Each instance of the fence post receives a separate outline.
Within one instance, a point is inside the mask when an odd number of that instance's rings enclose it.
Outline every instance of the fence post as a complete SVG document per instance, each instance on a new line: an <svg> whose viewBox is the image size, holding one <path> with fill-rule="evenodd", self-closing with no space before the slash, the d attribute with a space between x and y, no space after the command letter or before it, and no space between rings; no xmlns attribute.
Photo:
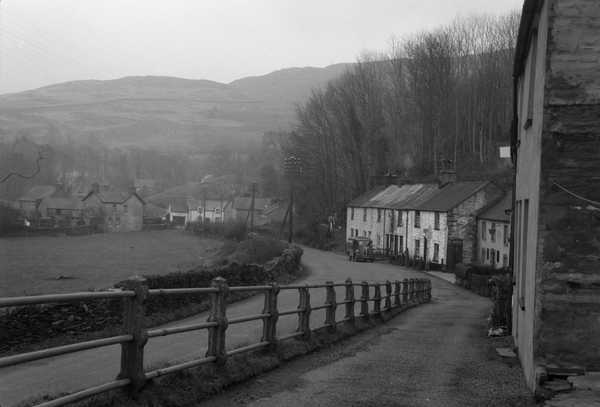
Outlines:
<svg viewBox="0 0 600 407"><path fill-rule="evenodd" d="M401 283L399 280L395 280L394 283L394 307L399 307L401 304Z"/></svg>
<svg viewBox="0 0 600 407"><path fill-rule="evenodd" d="M135 296L131 297L126 297L124 303L123 328L125 333L132 335L132 341L121 344L121 366L118 378L122 379L127 378L131 380L130 391L131 395L136 395L145 384L144 361L143 363L144 347L148 339L146 330L144 329L145 307L145 302L148 296L148 289L145 278L138 276L134 276L125 281L123 285L123 289L134 291Z"/></svg>
<svg viewBox="0 0 600 407"><path fill-rule="evenodd" d="M226 358L225 343L225 335L228 323L226 315L226 300L229 292L229 288L225 279L221 277L215 277L211 283L211 287L219 290L215 293L211 293L211 305L207 322L216 322L217 326L208 328L208 345L206 355L208 357L215 356L217 365L221 365L225 363Z"/></svg>
<svg viewBox="0 0 600 407"><path fill-rule="evenodd" d="M276 335L276 327L279 315L278 310L277 296L280 290L279 286L276 282L270 283L271 288L265 291L265 297L263 314L269 314L269 316L263 319L263 331L262 342L269 342L272 346L276 345L277 340Z"/></svg>
<svg viewBox="0 0 600 407"><path fill-rule="evenodd" d="M415 280L416 279L413 278L409 279L409 298L411 302L414 302L415 298Z"/></svg>
<svg viewBox="0 0 600 407"><path fill-rule="evenodd" d="M329 327L330 330L336 330L336 320L335 322L337 304L336 303L336 295L335 288L332 281L326 281L326 305L328 305L328 308L326 308L326 312L325 325Z"/></svg>
<svg viewBox="0 0 600 407"><path fill-rule="evenodd" d="M362 280L361 285L361 310L360 315L364 318L368 318L369 316L369 287L368 282Z"/></svg>
<svg viewBox="0 0 600 407"><path fill-rule="evenodd" d="M408 279L404 278L402 282L402 304L404 305L408 304L409 298L408 293L409 295L409 284Z"/></svg>
<svg viewBox="0 0 600 407"><path fill-rule="evenodd" d="M430 302L432 298L431 289L432 291L432 284L430 279L428 279L427 282L427 301Z"/></svg>
<svg viewBox="0 0 600 407"><path fill-rule="evenodd" d="M392 306L392 300L391 302L392 294L392 284L388 279L385 284L386 289L386 293L384 310L388 311L391 310Z"/></svg>
<svg viewBox="0 0 600 407"><path fill-rule="evenodd" d="M351 279L349 277L345 282L345 286L346 290L345 297L346 304L345 305L346 314L345 319L346 320L353 324L355 320L355 314L354 310L355 306L355 302L354 287Z"/></svg>
<svg viewBox="0 0 600 407"><path fill-rule="evenodd" d="M377 315L381 315L381 302L382 298L381 297L381 290L380 285L379 283L375 283L374 288L374 295L373 299L374 304L373 313Z"/></svg>
<svg viewBox="0 0 600 407"><path fill-rule="evenodd" d="M311 311L310 298L310 294L308 286L299 288L299 306L298 308L302 310L299 312L298 331L303 333L303 337L305 340L309 339L311 334L310 325L310 317Z"/></svg>

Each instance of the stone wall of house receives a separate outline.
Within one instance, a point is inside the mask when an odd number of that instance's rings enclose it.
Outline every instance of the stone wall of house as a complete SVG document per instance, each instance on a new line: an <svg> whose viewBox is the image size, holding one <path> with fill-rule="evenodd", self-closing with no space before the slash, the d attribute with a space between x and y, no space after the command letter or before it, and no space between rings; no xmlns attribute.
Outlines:
<svg viewBox="0 0 600 407"><path fill-rule="evenodd" d="M475 262L477 258L476 252L477 248L477 234L476 215L479 210L491 202L501 197L503 193L501 189L492 183L488 183L486 186L454 208L448 212L448 240L455 239L459 239L463 241L463 263L468 264Z"/></svg>
<svg viewBox="0 0 600 407"><path fill-rule="evenodd" d="M600 3L596 0L562 0L552 2L549 11L550 26L547 49L545 112L542 145L539 229L539 246L537 268L535 355L539 363L562 366L579 365L591 370L600 370L600 231L600 205L578 198L574 194L596 202L600 202L600 73L598 69L598 58L600 54ZM562 187L574 193L569 195Z"/></svg>

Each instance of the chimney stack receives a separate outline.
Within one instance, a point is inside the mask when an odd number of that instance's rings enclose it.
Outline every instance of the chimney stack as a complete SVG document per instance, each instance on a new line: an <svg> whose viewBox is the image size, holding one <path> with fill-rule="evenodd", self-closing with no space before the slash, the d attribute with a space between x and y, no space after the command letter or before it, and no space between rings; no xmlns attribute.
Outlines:
<svg viewBox="0 0 600 407"><path fill-rule="evenodd" d="M441 188L449 184L454 183L455 183L457 179L456 175L456 171L452 169L444 169L439 172L438 181L439 187Z"/></svg>

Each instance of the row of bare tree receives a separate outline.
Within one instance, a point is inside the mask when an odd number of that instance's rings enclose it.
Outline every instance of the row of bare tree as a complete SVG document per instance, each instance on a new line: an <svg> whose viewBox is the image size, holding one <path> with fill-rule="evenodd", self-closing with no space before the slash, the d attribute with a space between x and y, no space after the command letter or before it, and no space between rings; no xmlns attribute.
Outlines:
<svg viewBox="0 0 600 407"><path fill-rule="evenodd" d="M512 92L512 63L519 16L514 12L503 16L477 16L456 19L453 23L430 32L423 32L394 43L387 54L362 57L341 77L331 82L323 89L314 90L308 101L297 109L298 124L284 149L302 158L303 174L298 183L302 189L300 207L312 219L323 219L333 213L339 213L348 201L372 186L372 176L391 172L400 172L414 178L432 177L438 174L440 162L453 162L459 173L476 172L498 166L498 145L508 144L511 120Z"/></svg>

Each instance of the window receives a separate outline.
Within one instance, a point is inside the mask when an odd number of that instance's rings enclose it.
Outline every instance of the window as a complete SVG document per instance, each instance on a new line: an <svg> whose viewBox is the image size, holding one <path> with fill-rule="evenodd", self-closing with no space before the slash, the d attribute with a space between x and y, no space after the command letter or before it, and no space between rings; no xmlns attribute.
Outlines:
<svg viewBox="0 0 600 407"><path fill-rule="evenodd" d="M439 244L435 243L434 245L433 262L438 263L439 261Z"/></svg>
<svg viewBox="0 0 600 407"><path fill-rule="evenodd" d="M489 260L490 258L490 250L488 247L486 250L486 260Z"/></svg>
<svg viewBox="0 0 600 407"><path fill-rule="evenodd" d="M366 222L367 220L367 208L363 208L363 222Z"/></svg>
<svg viewBox="0 0 600 407"><path fill-rule="evenodd" d="M496 241L496 223L493 222L491 225L490 233L491 241L494 242Z"/></svg>
<svg viewBox="0 0 600 407"><path fill-rule="evenodd" d="M400 227L402 226L402 211L398 211L397 226Z"/></svg>
<svg viewBox="0 0 600 407"><path fill-rule="evenodd" d="M368 231L368 237L371 238L372 232L370 231Z"/></svg>
<svg viewBox="0 0 600 407"><path fill-rule="evenodd" d="M508 225L504 225L503 228L503 234L504 246L509 246L509 238Z"/></svg>
<svg viewBox="0 0 600 407"><path fill-rule="evenodd" d="M496 251L496 262L499 263L500 261L500 251L498 251L500 250Z"/></svg>
<svg viewBox="0 0 600 407"><path fill-rule="evenodd" d="M377 221L378 223L381 222L382 210L378 208L377 211Z"/></svg>
<svg viewBox="0 0 600 407"><path fill-rule="evenodd" d="M481 224L481 239L484 241L486 241L486 232L487 234L486 228L487 226L485 221L482 221Z"/></svg>
<svg viewBox="0 0 600 407"><path fill-rule="evenodd" d="M532 34L530 54L529 79L529 87L527 99L527 116L524 126L525 129L529 128L532 124L533 116L533 109L535 86L535 73L537 62L537 29Z"/></svg>
<svg viewBox="0 0 600 407"><path fill-rule="evenodd" d="M507 268L508 266L508 256L509 255L505 254L504 253L503 258L502 264L503 268Z"/></svg>
<svg viewBox="0 0 600 407"><path fill-rule="evenodd" d="M414 253L417 258L420 254L420 241L421 240L417 239L415 241L415 249Z"/></svg>
<svg viewBox="0 0 600 407"><path fill-rule="evenodd" d="M401 234L398 238L399 253L404 251L404 246L403 237Z"/></svg>
<svg viewBox="0 0 600 407"><path fill-rule="evenodd" d="M484 248L482 248L481 251L481 255L480 262L483 263L485 262L485 253L486 253Z"/></svg>
<svg viewBox="0 0 600 407"><path fill-rule="evenodd" d="M112 206L113 210L114 213L117 209L117 204L113 204Z"/></svg>
<svg viewBox="0 0 600 407"><path fill-rule="evenodd" d="M436 230L440 230L440 214L439 212L435 212L434 215L434 229Z"/></svg>
<svg viewBox="0 0 600 407"><path fill-rule="evenodd" d="M123 206L123 212L126 213L128 212L128 206L129 205L125 204Z"/></svg>
<svg viewBox="0 0 600 407"><path fill-rule="evenodd" d="M414 227L416 228L420 228L420 211L415 211Z"/></svg>
<svg viewBox="0 0 600 407"><path fill-rule="evenodd" d="M363 231L363 236L367 237L365 236L367 236L367 231Z"/></svg>
<svg viewBox="0 0 600 407"><path fill-rule="evenodd" d="M522 230L520 242L521 242L520 258L521 262L520 273L521 280L520 285L520 305L522 310L526 309L525 308L524 299L524 295L526 287L526 276L527 256L528 226L528 222L529 200L525 199L522 206L522 225L521 230Z"/></svg>
<svg viewBox="0 0 600 407"><path fill-rule="evenodd" d="M395 224L395 218L394 220L395 215L395 211L392 210L390 213L390 223L392 230Z"/></svg>
<svg viewBox="0 0 600 407"><path fill-rule="evenodd" d="M350 219L353 220L354 220L354 207L350 208Z"/></svg>

